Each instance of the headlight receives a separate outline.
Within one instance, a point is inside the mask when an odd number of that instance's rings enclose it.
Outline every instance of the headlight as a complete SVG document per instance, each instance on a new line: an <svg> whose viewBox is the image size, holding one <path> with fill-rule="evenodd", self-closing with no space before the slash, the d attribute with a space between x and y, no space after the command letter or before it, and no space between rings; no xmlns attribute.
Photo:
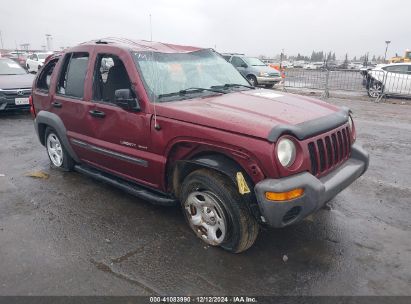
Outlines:
<svg viewBox="0 0 411 304"><path fill-rule="evenodd" d="M296 157L296 149L295 144L289 139L285 138L278 141L277 146L277 155L278 159L282 166L286 167L290 167L294 162Z"/></svg>
<svg viewBox="0 0 411 304"><path fill-rule="evenodd" d="M267 77L270 75L266 72L260 72L259 75L263 77Z"/></svg>
<svg viewBox="0 0 411 304"><path fill-rule="evenodd" d="M349 130L351 134L353 130L353 121L351 116L350 115L348 120L349 126Z"/></svg>
<svg viewBox="0 0 411 304"><path fill-rule="evenodd" d="M350 114L348 121L349 127L349 131L351 135L352 141L352 143L354 143L356 139L356 135L355 133L353 120Z"/></svg>

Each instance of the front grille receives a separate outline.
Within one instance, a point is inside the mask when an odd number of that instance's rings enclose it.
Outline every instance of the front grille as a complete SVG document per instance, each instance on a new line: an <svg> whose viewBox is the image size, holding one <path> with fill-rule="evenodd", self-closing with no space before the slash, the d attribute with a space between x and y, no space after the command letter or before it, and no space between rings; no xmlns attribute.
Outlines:
<svg viewBox="0 0 411 304"><path fill-rule="evenodd" d="M322 137L318 138L308 143L308 149L310 157L311 167L311 173L316 176L322 175L339 165L347 159L351 152L351 144L350 135L348 127L344 127L332 132L328 133Z"/></svg>
<svg viewBox="0 0 411 304"><path fill-rule="evenodd" d="M281 76L277 73L269 73L269 76L272 77L278 77Z"/></svg>

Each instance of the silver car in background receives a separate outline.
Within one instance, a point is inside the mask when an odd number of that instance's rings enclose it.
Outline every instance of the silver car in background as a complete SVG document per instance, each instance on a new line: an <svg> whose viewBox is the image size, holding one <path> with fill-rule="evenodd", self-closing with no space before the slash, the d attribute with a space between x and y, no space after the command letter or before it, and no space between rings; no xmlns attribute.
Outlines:
<svg viewBox="0 0 411 304"><path fill-rule="evenodd" d="M255 57L249 57L242 54L223 54L222 56L229 62L246 78L252 86L257 86L262 85L267 88L271 88L282 80L281 73L277 70L268 66L263 62L259 59Z"/></svg>

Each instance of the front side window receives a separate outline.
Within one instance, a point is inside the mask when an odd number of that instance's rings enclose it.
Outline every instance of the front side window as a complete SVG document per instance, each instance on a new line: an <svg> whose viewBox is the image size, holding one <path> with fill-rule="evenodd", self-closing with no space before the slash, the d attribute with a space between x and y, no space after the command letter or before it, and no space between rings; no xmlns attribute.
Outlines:
<svg viewBox="0 0 411 304"><path fill-rule="evenodd" d="M150 100L162 102L172 100L165 96L169 94L177 93L189 89L202 89L201 94L216 94L212 90L219 86L223 86L227 84L237 84L244 87L249 87L248 83L234 67L218 54L210 49L184 53L133 52L135 62L141 76ZM178 100L194 97L190 94L180 94Z"/></svg>
<svg viewBox="0 0 411 304"><path fill-rule="evenodd" d="M119 89L131 89L131 83L127 72L125 67L123 63L117 56L108 54L100 54L97 58L93 79L93 101L101 101L105 102L114 103L115 95L115 91Z"/></svg>
<svg viewBox="0 0 411 304"><path fill-rule="evenodd" d="M236 67L240 67L244 65L245 64L243 60L239 57L235 56L231 59L231 64L235 66Z"/></svg>
<svg viewBox="0 0 411 304"><path fill-rule="evenodd" d="M51 60L45 65L40 74L37 81L37 88L44 91L49 91L50 85L51 76L56 65L58 61L58 58Z"/></svg>
<svg viewBox="0 0 411 304"><path fill-rule="evenodd" d="M77 98L83 98L84 94L84 87L86 74L88 65L88 61L89 57L88 53L71 53L66 55L65 59L58 83L57 88L57 93L59 94Z"/></svg>

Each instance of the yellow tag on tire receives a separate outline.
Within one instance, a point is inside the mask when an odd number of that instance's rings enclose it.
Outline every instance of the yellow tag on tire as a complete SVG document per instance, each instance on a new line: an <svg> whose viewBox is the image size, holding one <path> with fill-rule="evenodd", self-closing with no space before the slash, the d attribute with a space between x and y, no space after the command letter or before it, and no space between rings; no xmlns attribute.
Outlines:
<svg viewBox="0 0 411 304"><path fill-rule="evenodd" d="M248 186L242 173L241 172L237 172L236 179L237 179L238 189L240 194L243 195L251 192Z"/></svg>

